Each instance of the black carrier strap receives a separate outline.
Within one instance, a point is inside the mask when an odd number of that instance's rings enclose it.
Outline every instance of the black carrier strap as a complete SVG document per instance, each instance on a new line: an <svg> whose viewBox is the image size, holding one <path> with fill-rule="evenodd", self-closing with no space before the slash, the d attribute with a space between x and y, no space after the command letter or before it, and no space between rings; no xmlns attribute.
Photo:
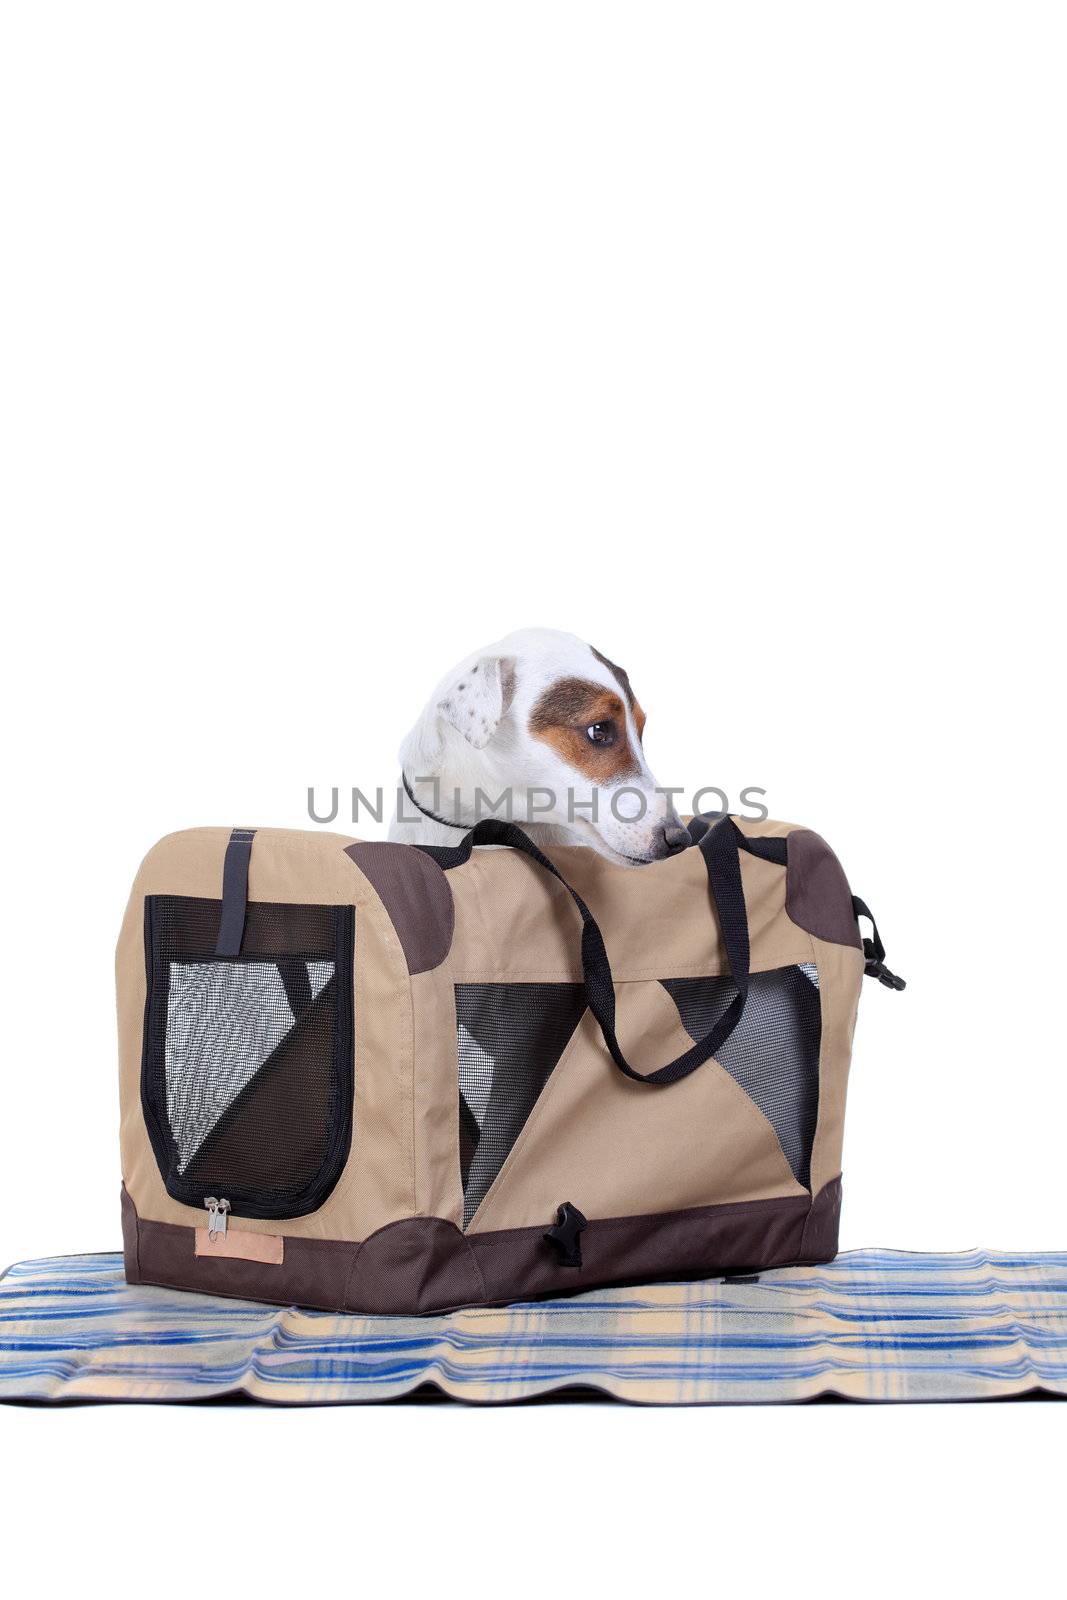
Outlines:
<svg viewBox="0 0 1067 1600"><path fill-rule="evenodd" d="M225 853L223 875L222 910L215 954L221 957L237 957L240 953L246 913L249 862L255 829L233 829Z"/></svg>
<svg viewBox="0 0 1067 1600"><path fill-rule="evenodd" d="M737 842L747 853L782 866L786 866L788 842L786 836L762 836L750 837L737 830ZM687 829L694 843L699 844L722 814L697 814L690 819Z"/></svg>
<svg viewBox="0 0 1067 1600"><path fill-rule="evenodd" d="M705 864L734 984L739 992L709 1033L676 1059L648 1075L634 1070L625 1058L615 1032L615 996L613 978L602 934L587 905L521 828L498 819L486 819L475 826L456 847L418 846L446 871L467 863L475 845L503 845L522 851L561 883L573 899L582 919L581 955L587 1003L600 1027L614 1063L629 1079L649 1085L667 1085L689 1075L717 1053L734 1031L744 1011L749 987L749 937L738 850L743 837L729 816L705 830L697 845Z"/></svg>
<svg viewBox="0 0 1067 1600"><path fill-rule="evenodd" d="M906 981L895 974L884 964L885 950L872 914L862 899L853 895L850 902L858 925L860 917L866 917L871 923L873 938L869 939L860 935L865 959L865 975L873 977L891 990L900 991L906 989ZM759 836L751 837L738 833L738 844L748 853L782 866L788 866L788 836ZM700 843L716 819L712 816L699 814L690 820L687 828L695 844Z"/></svg>

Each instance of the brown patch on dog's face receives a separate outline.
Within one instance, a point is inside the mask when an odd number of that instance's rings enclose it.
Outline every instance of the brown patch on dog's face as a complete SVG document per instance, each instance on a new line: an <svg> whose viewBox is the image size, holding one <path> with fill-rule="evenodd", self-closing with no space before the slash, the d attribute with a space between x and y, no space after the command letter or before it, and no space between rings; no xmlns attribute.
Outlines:
<svg viewBox="0 0 1067 1600"><path fill-rule="evenodd" d="M590 646L591 653L617 680L633 713L639 741L643 739L643 733L646 721L645 714L636 699L627 673L624 669L612 662L594 647Z"/></svg>
<svg viewBox="0 0 1067 1600"><path fill-rule="evenodd" d="M549 744L564 761L596 783L607 784L640 771L639 764L630 745L624 704L620 696L600 684L577 678L566 678L558 681L544 692L531 712L529 726L531 734Z"/></svg>

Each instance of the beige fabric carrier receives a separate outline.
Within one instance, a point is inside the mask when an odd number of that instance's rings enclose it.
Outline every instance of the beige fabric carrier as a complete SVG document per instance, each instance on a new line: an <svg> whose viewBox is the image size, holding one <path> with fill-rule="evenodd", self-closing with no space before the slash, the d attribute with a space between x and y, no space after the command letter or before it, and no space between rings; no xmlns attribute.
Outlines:
<svg viewBox="0 0 1067 1600"><path fill-rule="evenodd" d="M146 857L133 888L117 951L124 1243L127 1279L266 1301L363 1312L418 1312L574 1291L603 1283L735 1273L832 1258L837 1249L843 1121L853 1028L864 969L896 988L877 935L863 942L843 869L819 835L781 823L727 819L692 822L693 847L640 870L617 867L586 848L551 848L549 861L517 827L483 822L455 850L358 841L316 831L198 829L167 836Z"/></svg>

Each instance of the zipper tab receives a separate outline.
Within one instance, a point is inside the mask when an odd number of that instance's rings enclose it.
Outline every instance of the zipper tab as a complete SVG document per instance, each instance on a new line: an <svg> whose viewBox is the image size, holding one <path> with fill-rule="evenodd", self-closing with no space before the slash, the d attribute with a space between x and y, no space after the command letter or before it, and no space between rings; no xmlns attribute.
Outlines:
<svg viewBox="0 0 1067 1600"><path fill-rule="evenodd" d="M219 1236L224 1236L227 1231L227 1215L231 1210L229 1201L223 1198L205 1197L204 1204L208 1212L208 1226L207 1230L209 1239Z"/></svg>

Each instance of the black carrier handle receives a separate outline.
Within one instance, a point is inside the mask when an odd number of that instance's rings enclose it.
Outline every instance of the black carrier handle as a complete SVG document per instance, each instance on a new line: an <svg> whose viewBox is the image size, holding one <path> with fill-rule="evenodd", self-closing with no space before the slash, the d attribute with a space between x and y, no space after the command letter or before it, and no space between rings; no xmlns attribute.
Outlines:
<svg viewBox="0 0 1067 1600"><path fill-rule="evenodd" d="M646 1075L629 1066L615 1033L615 995L613 978L603 936L588 907L555 866L518 825L490 818L477 823L456 847L418 846L446 871L467 863L476 844L509 846L529 856L563 885L579 910L582 921L581 956L587 1002L600 1027L613 1062L630 1079L648 1085L667 1085L686 1077L715 1055L730 1037L741 1020L748 996L750 952L747 912L742 886L739 853L740 832L728 815L706 830L696 845L703 858L737 995L709 1033L675 1060Z"/></svg>

